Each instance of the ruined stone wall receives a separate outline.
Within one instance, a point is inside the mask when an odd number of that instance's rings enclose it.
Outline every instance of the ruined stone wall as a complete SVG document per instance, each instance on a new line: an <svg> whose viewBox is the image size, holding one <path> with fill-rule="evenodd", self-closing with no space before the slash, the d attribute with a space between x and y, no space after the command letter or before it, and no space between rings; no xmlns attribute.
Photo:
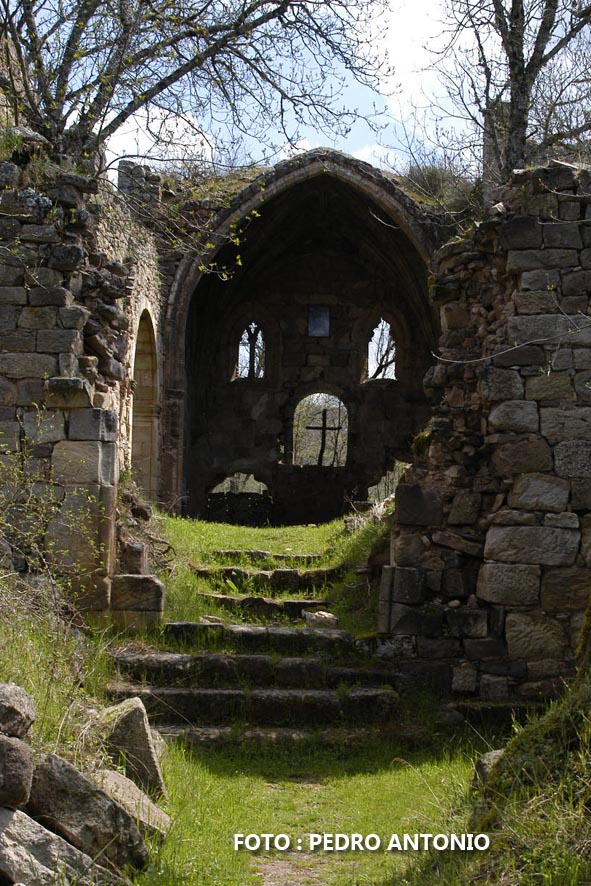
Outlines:
<svg viewBox="0 0 591 886"><path fill-rule="evenodd" d="M436 403L429 427L415 440L415 460L398 487L390 566L383 573L379 627L392 635L390 646L404 658L403 667L453 692L497 700L516 695L526 699L552 692L573 669L577 640L591 587L591 377L591 176L588 170L555 164L547 168L516 173L487 219L464 238L450 243L437 254L433 299L441 314L440 359L429 372L425 383Z"/></svg>

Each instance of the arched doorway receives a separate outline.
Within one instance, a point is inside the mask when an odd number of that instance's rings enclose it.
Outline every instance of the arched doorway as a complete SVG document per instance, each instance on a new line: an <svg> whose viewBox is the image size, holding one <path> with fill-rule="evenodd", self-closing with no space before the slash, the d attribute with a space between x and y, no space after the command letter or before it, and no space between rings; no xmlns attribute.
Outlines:
<svg viewBox="0 0 591 886"><path fill-rule="evenodd" d="M158 366L155 336L152 321L148 311L144 310L140 318L137 335L133 370L134 388L132 412L132 469L133 475L141 490L148 500L155 501L158 496L158 447L160 406L158 400Z"/></svg>

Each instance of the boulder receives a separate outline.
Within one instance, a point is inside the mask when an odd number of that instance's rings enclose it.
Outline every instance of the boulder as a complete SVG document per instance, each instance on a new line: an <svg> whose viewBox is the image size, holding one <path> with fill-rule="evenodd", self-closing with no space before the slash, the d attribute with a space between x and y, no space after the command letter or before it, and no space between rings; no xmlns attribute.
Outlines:
<svg viewBox="0 0 591 886"><path fill-rule="evenodd" d="M490 751L482 755L475 763L475 780L481 784L486 784L490 777L493 768L503 756L505 752L504 749L499 749Z"/></svg>
<svg viewBox="0 0 591 886"><path fill-rule="evenodd" d="M53 754L45 754L39 761L34 772L28 810L40 823L57 833L78 849L96 859L102 864L112 863L117 869L123 869L128 865L134 868L143 868L147 861L147 851L133 818L121 805L113 800L68 762Z"/></svg>
<svg viewBox="0 0 591 886"><path fill-rule="evenodd" d="M33 754L29 746L18 738L0 735L0 805L12 807L24 806L28 803L31 787L34 767Z"/></svg>
<svg viewBox="0 0 591 886"><path fill-rule="evenodd" d="M20 883L24 886L52 886L58 883L62 886L120 886L129 882L94 864L92 858L72 846L59 836L52 833L21 811L0 808L0 882Z"/></svg>
<svg viewBox="0 0 591 886"><path fill-rule="evenodd" d="M141 788L157 795L164 795L166 790L145 708L140 698L130 698L116 705L106 709L101 713L101 720L105 728L107 744L110 753L115 763L119 763L123 759L125 767L125 774Z"/></svg>
<svg viewBox="0 0 591 886"><path fill-rule="evenodd" d="M0 732L21 739L25 737L30 727L35 720L35 705L31 696L19 686L13 683L0 683Z"/></svg>
<svg viewBox="0 0 591 886"><path fill-rule="evenodd" d="M171 825L170 817L161 809L132 781L117 771L102 769L93 774L93 778L102 790L127 810L134 819L141 833L146 837L161 839L165 836Z"/></svg>

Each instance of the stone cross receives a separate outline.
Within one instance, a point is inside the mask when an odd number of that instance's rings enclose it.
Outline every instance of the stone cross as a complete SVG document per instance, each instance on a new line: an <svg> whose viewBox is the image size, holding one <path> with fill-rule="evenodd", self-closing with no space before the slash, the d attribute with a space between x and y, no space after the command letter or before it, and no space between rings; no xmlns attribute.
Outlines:
<svg viewBox="0 0 591 886"><path fill-rule="evenodd" d="M322 416L321 425L317 426L307 426L306 430L321 431L321 442L317 465L322 467L324 454L326 446L326 439L327 431L334 431L338 432L342 429L342 425L337 425L331 427L327 425L327 410L326 408L322 410Z"/></svg>

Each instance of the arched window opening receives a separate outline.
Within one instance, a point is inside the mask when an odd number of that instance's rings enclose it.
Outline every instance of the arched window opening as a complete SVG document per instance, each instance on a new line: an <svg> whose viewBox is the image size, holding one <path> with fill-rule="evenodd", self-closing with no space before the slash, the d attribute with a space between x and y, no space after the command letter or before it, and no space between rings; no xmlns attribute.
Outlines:
<svg viewBox="0 0 591 886"><path fill-rule="evenodd" d="M381 317L378 325L374 328L372 336L368 344L368 352L367 375L368 380L375 379L396 379L396 345L390 324Z"/></svg>
<svg viewBox="0 0 591 886"><path fill-rule="evenodd" d="M346 464L348 441L348 414L345 405L338 397L320 392L305 396L297 405L294 415L294 439L293 458L294 464L330 467L342 467Z"/></svg>
<svg viewBox="0 0 591 886"><path fill-rule="evenodd" d="M239 344L238 353L237 378L260 379L264 377L265 365L265 347L263 334L261 329L256 322L250 322L243 331Z"/></svg>
<svg viewBox="0 0 591 886"><path fill-rule="evenodd" d="M156 500L158 489L158 428L160 409L158 401L157 358L155 337L151 319L148 311L144 311L141 316L138 329L134 360L134 391L132 409L132 470L143 493L149 500Z"/></svg>

